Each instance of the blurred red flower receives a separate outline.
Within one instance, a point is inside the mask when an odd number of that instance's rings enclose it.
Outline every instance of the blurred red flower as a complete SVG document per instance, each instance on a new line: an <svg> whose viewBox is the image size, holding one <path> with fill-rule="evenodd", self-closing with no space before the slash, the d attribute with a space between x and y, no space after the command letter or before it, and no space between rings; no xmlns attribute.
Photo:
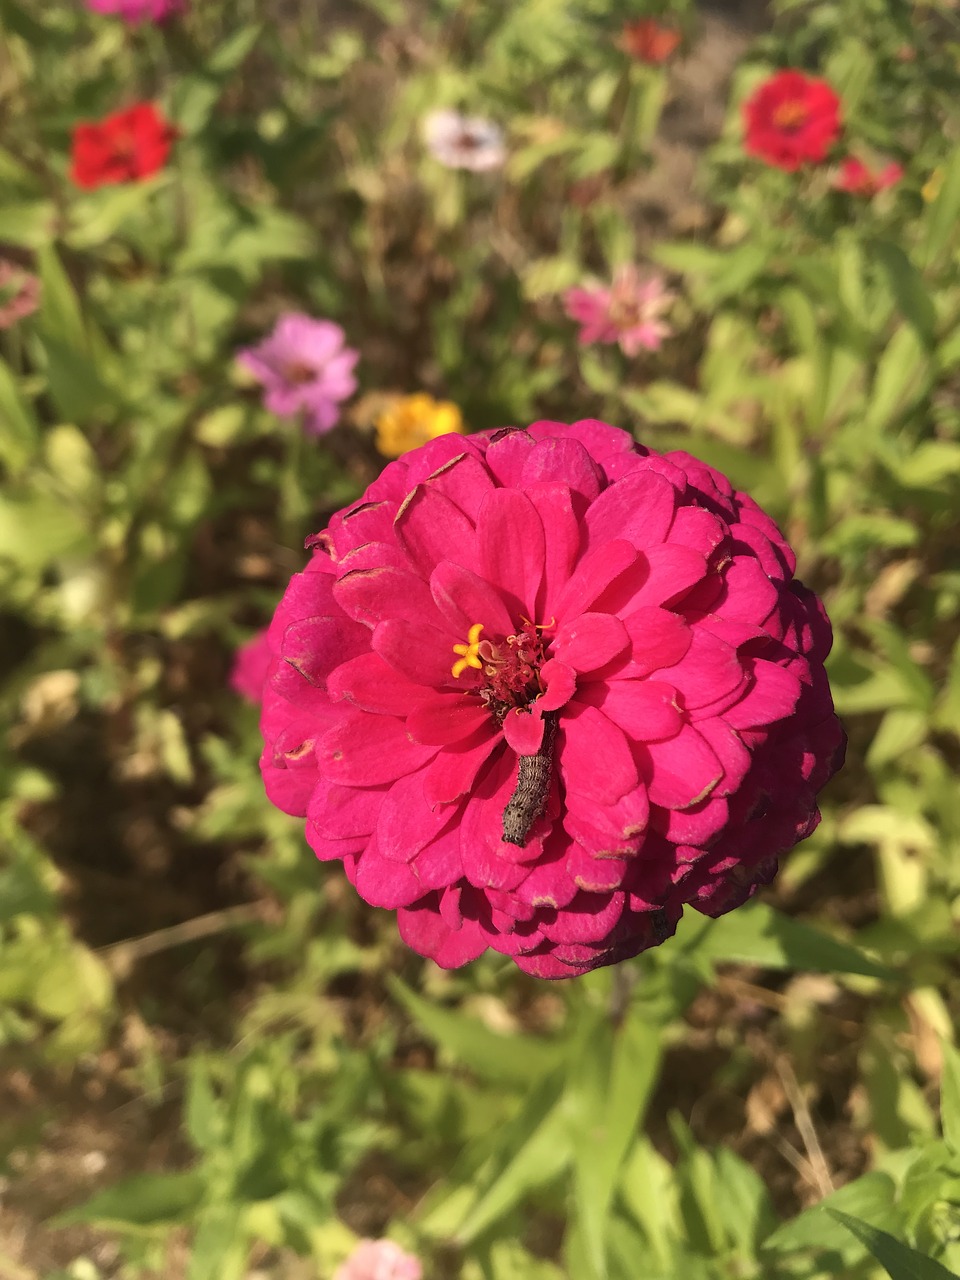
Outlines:
<svg viewBox="0 0 960 1280"><path fill-rule="evenodd" d="M71 178L80 187L92 190L103 185L143 180L163 169L178 131L152 103L143 102L108 116L98 122L86 122L75 126L73 134Z"/></svg>
<svg viewBox="0 0 960 1280"><path fill-rule="evenodd" d="M647 18L626 22L622 30L619 43L624 52L636 60L652 65L658 65L667 61L676 50L681 41L681 33L673 27L662 25L653 19Z"/></svg>
<svg viewBox="0 0 960 1280"><path fill-rule="evenodd" d="M824 159L829 148L839 135L841 126L839 97L827 82L795 70L789 69L778 72L764 81L743 105L746 152L774 166L792 173L805 163L818 163Z"/></svg>
<svg viewBox="0 0 960 1280"><path fill-rule="evenodd" d="M834 183L836 188L851 194L869 198L881 191L894 186L901 181L904 171L902 166L892 161L877 171L871 170L861 159L854 157L847 157L843 162Z"/></svg>

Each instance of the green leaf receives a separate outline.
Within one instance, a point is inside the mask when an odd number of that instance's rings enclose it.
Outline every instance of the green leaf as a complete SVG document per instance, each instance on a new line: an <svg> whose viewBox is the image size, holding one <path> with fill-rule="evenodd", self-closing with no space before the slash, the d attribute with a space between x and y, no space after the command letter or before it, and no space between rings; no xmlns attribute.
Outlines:
<svg viewBox="0 0 960 1280"><path fill-rule="evenodd" d="M495 1175L489 1180L455 1234L458 1243L467 1244L519 1204L531 1190L555 1179L569 1163L571 1152L567 1117L556 1099L560 1078L556 1075L532 1088L519 1115L502 1129L499 1145L501 1156L497 1162Z"/></svg>
<svg viewBox="0 0 960 1280"><path fill-rule="evenodd" d="M417 995L398 978L392 977L388 981L392 994L400 1001L423 1030L438 1044L466 1066L477 1072L481 1079L526 1085L555 1068L562 1051L560 1046L528 1036L507 1035L492 1031L474 1017L445 1009Z"/></svg>
<svg viewBox="0 0 960 1280"><path fill-rule="evenodd" d="M926 346L931 347L935 338L936 322L936 312L927 286L920 273L900 247L889 241L877 240L870 243L869 249L883 270L891 293L901 314L914 328Z"/></svg>
<svg viewBox="0 0 960 1280"><path fill-rule="evenodd" d="M647 1022L635 1007L614 1034L605 1016L599 1025L591 1019L585 1026L580 1060L567 1088L567 1103L576 1113L574 1155L576 1204L584 1241L595 1275L606 1274L606 1243L612 1202L621 1167L635 1138L658 1074L661 1052L659 1028Z"/></svg>
<svg viewBox="0 0 960 1280"><path fill-rule="evenodd" d="M948 1270L935 1260L923 1255L886 1232L844 1212L828 1207L825 1211L850 1231L865 1245L893 1280L957 1280L956 1274Z"/></svg>
<svg viewBox="0 0 960 1280"><path fill-rule="evenodd" d="M944 1041L941 1045L943 1056L943 1068L941 1082L941 1121L944 1139L952 1151L960 1155L960 1054L954 1046Z"/></svg>
<svg viewBox="0 0 960 1280"><path fill-rule="evenodd" d="M878 430L894 421L922 391L930 376L930 361L926 352L926 345L911 324L903 324L896 330L878 362L865 423L868 430Z"/></svg>
<svg viewBox="0 0 960 1280"><path fill-rule="evenodd" d="M894 971L872 960L855 947L781 913L765 903L755 901L715 920L704 920L690 913L683 917L671 947L679 945L688 957L715 962L732 962L753 964L773 969L798 969L829 973L851 973L893 981L899 980Z"/></svg>
<svg viewBox="0 0 960 1280"><path fill-rule="evenodd" d="M189 1221L203 1191L203 1182L197 1170L178 1173L136 1175L94 1196L84 1204L59 1215L53 1222L58 1227L90 1223L117 1227L132 1226L149 1226Z"/></svg>
<svg viewBox="0 0 960 1280"><path fill-rule="evenodd" d="M896 1185L888 1173L872 1172L864 1175L833 1193L819 1204L810 1207L776 1229L763 1243L762 1252L787 1253L802 1249L831 1250L850 1250L849 1237L842 1227L825 1218L822 1209L842 1206L844 1210L854 1210L856 1214L880 1221L890 1221L893 1210Z"/></svg>
<svg viewBox="0 0 960 1280"><path fill-rule="evenodd" d="M955 233L960 212L960 148L958 148L944 167L943 179L939 192L929 207L926 218L925 263L930 266L939 258Z"/></svg>
<svg viewBox="0 0 960 1280"><path fill-rule="evenodd" d="M0 358L0 456L12 474L16 474L36 453L39 441L39 427L31 405L21 393L15 376L7 364Z"/></svg>

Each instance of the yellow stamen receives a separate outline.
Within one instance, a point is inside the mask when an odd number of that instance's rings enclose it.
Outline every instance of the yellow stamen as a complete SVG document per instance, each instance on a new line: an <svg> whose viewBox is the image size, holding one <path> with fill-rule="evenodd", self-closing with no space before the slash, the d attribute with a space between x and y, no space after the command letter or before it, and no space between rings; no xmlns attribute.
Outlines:
<svg viewBox="0 0 960 1280"><path fill-rule="evenodd" d="M453 665L451 671L454 678L459 678L466 669L470 668L480 670L483 664L479 656L480 635L485 624L477 623L468 628L468 644L457 644L453 646L453 651L457 654L461 655Z"/></svg>

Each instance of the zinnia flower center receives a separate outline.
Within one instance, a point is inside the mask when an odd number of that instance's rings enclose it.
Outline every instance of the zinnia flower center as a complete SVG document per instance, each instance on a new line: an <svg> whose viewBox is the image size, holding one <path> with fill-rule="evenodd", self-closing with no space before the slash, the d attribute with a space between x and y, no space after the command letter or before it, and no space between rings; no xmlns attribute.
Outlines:
<svg viewBox="0 0 960 1280"><path fill-rule="evenodd" d="M545 659L544 628L524 619L522 628L501 640L480 639L484 624L475 624L469 628L467 643L454 645L453 650L459 657L452 667L452 673L456 679L469 669L477 670L482 681L475 689L500 723L511 709L527 705L544 691L539 674L540 667Z"/></svg>
<svg viewBox="0 0 960 1280"><path fill-rule="evenodd" d="M292 360L284 364L282 371L282 376L291 385L300 386L315 380L317 376L317 369L303 361Z"/></svg>
<svg viewBox="0 0 960 1280"><path fill-rule="evenodd" d="M773 121L776 127L788 131L798 130L806 121L808 116L807 104L797 98L783 102L774 109L773 116Z"/></svg>

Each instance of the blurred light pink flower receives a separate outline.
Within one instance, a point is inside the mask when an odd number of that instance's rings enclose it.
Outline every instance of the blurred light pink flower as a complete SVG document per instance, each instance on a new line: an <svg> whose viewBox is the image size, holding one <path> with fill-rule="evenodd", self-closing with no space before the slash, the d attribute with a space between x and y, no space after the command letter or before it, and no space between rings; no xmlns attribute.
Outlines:
<svg viewBox="0 0 960 1280"><path fill-rule="evenodd" d="M899 183L903 177L904 171L902 165L891 161L880 170L873 170L858 158L850 156L842 161L841 169L834 182L835 187L850 194L870 197Z"/></svg>
<svg viewBox="0 0 960 1280"><path fill-rule="evenodd" d="M440 437L390 463L363 495L307 541L312 558L291 580L269 628L276 661L263 694L261 768L269 798L283 811L306 818L306 837L320 860L338 861L364 901L396 912L402 939L447 969L475 960L489 946L538 978L565 978L627 958L670 937L686 905L714 917L740 905L775 874L779 856L812 832L819 820L816 794L842 762L844 735L833 708L824 662L832 640L819 599L794 577L795 556L774 521L723 475L683 452L656 453L606 423L590 420Z"/></svg>
<svg viewBox="0 0 960 1280"><path fill-rule="evenodd" d="M339 417L339 404L356 391L357 381L352 373L360 352L344 345L344 330L330 320L317 320L300 313L287 313L280 317L272 333L259 344L238 352L238 362L265 386L265 408L280 417L291 418L302 412L305 429L314 434L323 434L332 429Z"/></svg>
<svg viewBox="0 0 960 1280"><path fill-rule="evenodd" d="M672 330L662 318L677 296L666 288L662 277L657 275L642 276L633 264L625 264L618 269L610 287L599 284L571 288L564 294L564 304L568 316L582 326L578 341L583 345L619 343L624 354L632 358L642 349L657 350Z"/></svg>
<svg viewBox="0 0 960 1280"><path fill-rule="evenodd" d="M185 0L87 0L87 5L90 10L105 15L117 15L129 24L138 24L147 22L160 23L170 17L183 11Z"/></svg>
<svg viewBox="0 0 960 1280"><path fill-rule="evenodd" d="M8 329L38 309L40 296L40 283L37 277L15 263L5 259L0 259L0 329Z"/></svg>
<svg viewBox="0 0 960 1280"><path fill-rule="evenodd" d="M268 637L268 629L264 628L255 634L237 649L229 679L231 687L251 704L260 705L265 684L273 666L274 660Z"/></svg>
<svg viewBox="0 0 960 1280"><path fill-rule="evenodd" d="M422 1280L422 1265L416 1257L405 1252L391 1240L362 1240L347 1260L335 1271L333 1280Z"/></svg>
<svg viewBox="0 0 960 1280"><path fill-rule="evenodd" d="M432 112L425 118L423 128L426 145L433 157L445 166L478 172L501 168L506 157L503 133L499 126L486 118L465 116L453 110L441 109Z"/></svg>

